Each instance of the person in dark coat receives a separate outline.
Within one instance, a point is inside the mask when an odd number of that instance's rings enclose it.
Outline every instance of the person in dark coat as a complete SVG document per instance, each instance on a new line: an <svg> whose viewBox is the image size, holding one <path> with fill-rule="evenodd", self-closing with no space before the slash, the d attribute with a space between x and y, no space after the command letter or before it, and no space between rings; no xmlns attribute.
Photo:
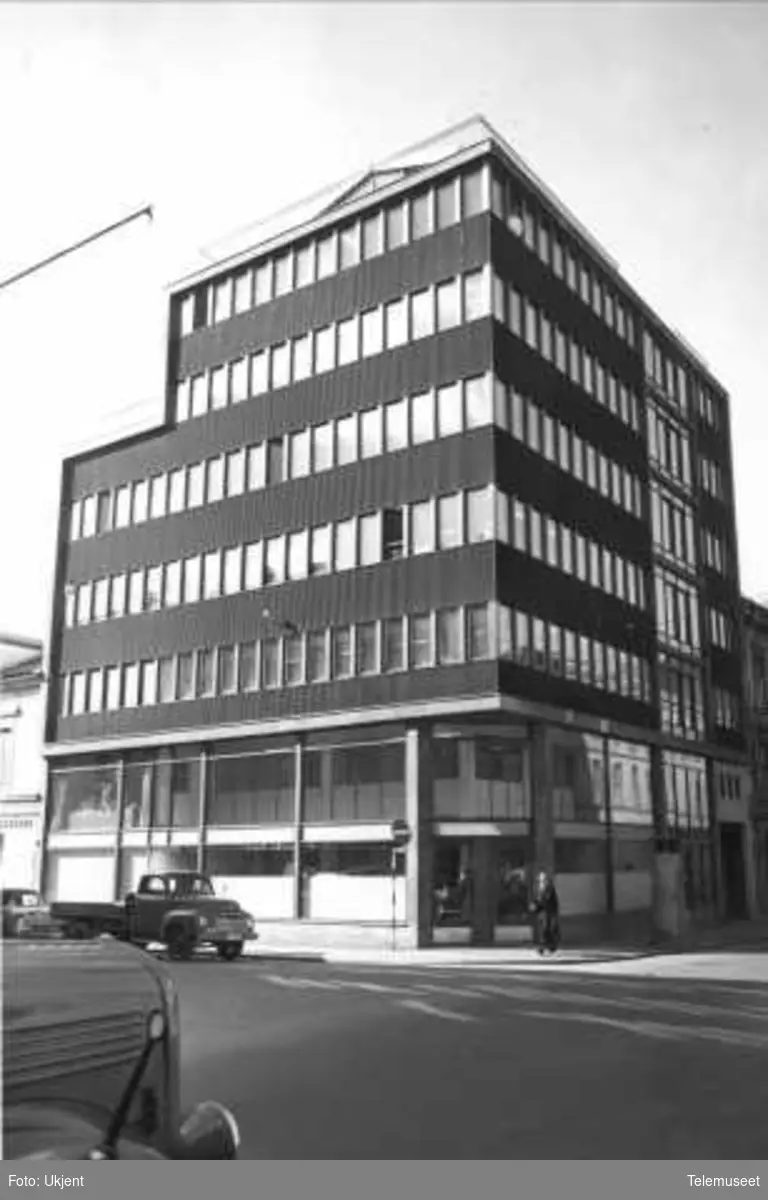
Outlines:
<svg viewBox="0 0 768 1200"><path fill-rule="evenodd" d="M534 937L540 956L546 952L555 953L559 945L560 938L559 921L559 900L554 882L544 871L540 871L534 883L531 910L534 917Z"/></svg>

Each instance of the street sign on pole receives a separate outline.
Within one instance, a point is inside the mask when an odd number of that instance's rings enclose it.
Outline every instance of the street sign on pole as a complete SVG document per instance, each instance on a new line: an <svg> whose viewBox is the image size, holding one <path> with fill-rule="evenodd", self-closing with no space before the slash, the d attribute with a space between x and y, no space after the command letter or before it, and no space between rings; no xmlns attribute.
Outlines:
<svg viewBox="0 0 768 1200"><path fill-rule="evenodd" d="M394 845L397 849L403 849L408 845L412 837L412 832L407 822L402 819L394 819L391 824L391 838Z"/></svg>
<svg viewBox="0 0 768 1200"><path fill-rule="evenodd" d="M407 822L402 819L394 819L391 824L390 831L392 843L391 858L392 906L392 950L396 950L396 899L397 895L396 884L398 865L398 854L404 852L412 837L412 832Z"/></svg>

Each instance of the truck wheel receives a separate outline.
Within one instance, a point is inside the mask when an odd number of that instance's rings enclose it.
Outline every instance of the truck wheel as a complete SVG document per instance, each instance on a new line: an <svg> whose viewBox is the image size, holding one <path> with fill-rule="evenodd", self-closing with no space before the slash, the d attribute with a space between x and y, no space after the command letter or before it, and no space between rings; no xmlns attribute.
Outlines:
<svg viewBox="0 0 768 1200"><path fill-rule="evenodd" d="M222 944L217 947L218 956L225 961L234 961L242 954L243 946L243 942L231 942Z"/></svg>
<svg viewBox="0 0 768 1200"><path fill-rule="evenodd" d="M169 958L178 961L185 961L191 958L194 947L193 940L183 926L173 925L165 932Z"/></svg>

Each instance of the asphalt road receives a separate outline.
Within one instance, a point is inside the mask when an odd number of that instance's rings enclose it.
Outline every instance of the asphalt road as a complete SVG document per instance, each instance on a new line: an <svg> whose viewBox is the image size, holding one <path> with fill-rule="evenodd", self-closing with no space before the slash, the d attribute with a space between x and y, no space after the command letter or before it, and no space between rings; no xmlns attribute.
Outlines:
<svg viewBox="0 0 768 1200"><path fill-rule="evenodd" d="M243 1159L542 1159L765 1158L768 1147L768 953L754 953L644 960L582 968L547 966L542 970L383 968L253 959L227 965L212 960L173 965L181 1002L184 1101L217 1099L233 1107L243 1131Z"/></svg>

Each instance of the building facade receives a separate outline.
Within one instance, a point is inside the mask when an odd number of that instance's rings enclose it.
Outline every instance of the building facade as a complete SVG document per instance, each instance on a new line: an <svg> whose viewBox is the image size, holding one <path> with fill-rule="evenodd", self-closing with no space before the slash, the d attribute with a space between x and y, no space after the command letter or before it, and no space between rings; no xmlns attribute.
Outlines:
<svg viewBox="0 0 768 1200"><path fill-rule="evenodd" d="M500 936L523 921L526 880L535 865L555 871L565 918L646 917L652 908L656 854L672 851L682 863L686 906L696 916L711 916L725 907L716 780L720 771L744 770L739 593L728 396L695 354L633 292L609 257L487 123L480 118L367 175L312 217L178 284L171 292L165 422L160 427L66 461L63 471L47 731L49 770L45 880L51 896L123 894L149 862L201 867L264 920L302 923L307 934L339 922L373 931L395 917L405 941L428 943L450 922L478 941ZM406 819L412 839L390 875L390 822ZM745 873L734 841L727 878Z"/></svg>
<svg viewBox="0 0 768 1200"><path fill-rule="evenodd" d="M751 817L753 821L756 904L762 915L768 914L768 606L745 599L742 606L744 638L744 667L747 708L747 732L751 764Z"/></svg>
<svg viewBox="0 0 768 1200"><path fill-rule="evenodd" d="M0 634L0 876L3 886L37 888L39 883L45 783L45 761L43 757L43 740L45 720L45 693L42 644L35 640Z"/></svg>

